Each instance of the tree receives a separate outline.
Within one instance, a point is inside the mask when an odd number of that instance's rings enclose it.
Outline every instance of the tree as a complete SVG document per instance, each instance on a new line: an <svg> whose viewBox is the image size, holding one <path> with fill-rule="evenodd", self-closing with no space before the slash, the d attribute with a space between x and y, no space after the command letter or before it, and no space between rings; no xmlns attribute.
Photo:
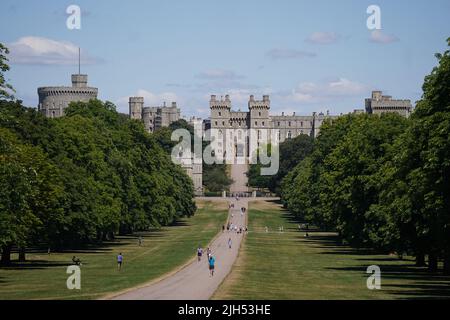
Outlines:
<svg viewBox="0 0 450 320"><path fill-rule="evenodd" d="M428 253L428 266L430 271L436 271L440 256L444 261L444 272L450 275L450 129L450 51L446 50L443 54L436 54L439 63L425 79L423 86L423 95L411 117L412 121L406 133L401 138L398 144L397 152L394 160L395 166L392 174L398 185L402 186L403 194L393 193L387 195L389 200L404 204L392 210L396 222L397 228L402 235L404 240L411 244L419 263L423 262L424 255ZM447 41L450 47L450 37Z"/></svg>
<svg viewBox="0 0 450 320"><path fill-rule="evenodd" d="M266 175L261 175L261 168L267 166L258 161L259 163L251 164L247 173L248 181L248 185L255 188L262 189L268 189L271 184L272 176ZM258 155L253 158L259 159L259 153L264 152L268 157L272 157L272 148L270 143L266 145L262 145L254 152Z"/></svg>
<svg viewBox="0 0 450 320"><path fill-rule="evenodd" d="M12 131L4 128L0 128L0 245L2 253L1 264L10 264L10 255L12 246L16 245L20 248L25 248L42 223L40 216L44 213L38 209L46 211L47 195L46 188L48 187L49 171L50 169L46 157L39 148L24 144L20 142ZM25 259L24 254L21 259Z"/></svg>
<svg viewBox="0 0 450 320"><path fill-rule="evenodd" d="M10 145L26 145L40 150L45 157L48 167L43 166L35 167L43 161L35 161L34 166L37 172L45 172L48 179L39 183L39 195L32 203L27 203L27 213L39 220L39 228L35 224L26 230L37 230L29 233L26 245L47 245L58 248L83 245L112 237L117 233L129 233L169 224L180 217L193 215L196 210L192 182L180 166L173 164L156 139L145 131L142 124L118 113L112 103L95 100L85 103L81 102L73 103L65 111L67 116L56 119L48 119L34 109L23 107L19 101L4 101L0 102L0 128L12 132L17 137ZM8 175L0 173L0 177L7 183ZM15 240L14 245L20 242Z"/></svg>
<svg viewBox="0 0 450 320"><path fill-rule="evenodd" d="M313 144L313 138L305 134L301 134L296 137L292 139L288 139L283 142L279 145L279 159L280 163L278 173L271 177L269 184L269 189L273 192L280 194L281 182L285 176L295 168L295 166L301 162L307 156L312 152Z"/></svg>
<svg viewBox="0 0 450 320"><path fill-rule="evenodd" d="M12 99L14 98L13 94L15 91L13 87L9 84L5 78L5 74L4 73L10 69L8 64L6 63L10 60L8 60L7 56L9 52L8 48L3 45L4 44L0 43L0 99Z"/></svg>

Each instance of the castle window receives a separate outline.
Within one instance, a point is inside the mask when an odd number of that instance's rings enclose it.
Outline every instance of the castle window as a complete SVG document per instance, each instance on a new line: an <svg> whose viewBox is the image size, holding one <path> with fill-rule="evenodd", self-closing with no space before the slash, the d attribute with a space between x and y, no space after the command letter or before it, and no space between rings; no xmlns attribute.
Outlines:
<svg viewBox="0 0 450 320"><path fill-rule="evenodd" d="M262 123L262 126L266 125L265 124L264 120Z"/></svg>
<svg viewBox="0 0 450 320"><path fill-rule="evenodd" d="M277 125L278 126L280 126L280 122L278 120Z"/></svg>
<svg viewBox="0 0 450 320"><path fill-rule="evenodd" d="M288 131L287 134L287 139L291 139L292 136L291 131Z"/></svg>
<svg viewBox="0 0 450 320"><path fill-rule="evenodd" d="M291 122L289 120L288 125L289 126L291 126Z"/></svg>
<svg viewBox="0 0 450 320"><path fill-rule="evenodd" d="M259 112L259 116L261 116L261 112Z"/></svg>
<svg viewBox="0 0 450 320"><path fill-rule="evenodd" d="M256 120L255 123L256 127L258 124L258 122Z"/></svg>
<svg viewBox="0 0 450 320"><path fill-rule="evenodd" d="M218 116L221 116L221 112L217 113L220 115Z"/></svg>
<svg viewBox="0 0 450 320"><path fill-rule="evenodd" d="M225 125L225 121L222 121L222 125L224 126Z"/></svg>
<svg viewBox="0 0 450 320"><path fill-rule="evenodd" d="M261 139L261 132L259 129L257 132L257 138L260 139Z"/></svg>
<svg viewBox="0 0 450 320"><path fill-rule="evenodd" d="M303 121L301 121L301 127L303 127Z"/></svg>
<svg viewBox="0 0 450 320"><path fill-rule="evenodd" d="M216 120L215 123L216 127L218 124L218 122Z"/></svg>

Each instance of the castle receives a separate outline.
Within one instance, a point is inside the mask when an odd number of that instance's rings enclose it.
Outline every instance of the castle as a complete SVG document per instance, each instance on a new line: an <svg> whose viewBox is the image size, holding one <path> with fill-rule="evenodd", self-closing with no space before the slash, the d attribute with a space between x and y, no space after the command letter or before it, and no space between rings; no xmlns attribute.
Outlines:
<svg viewBox="0 0 450 320"><path fill-rule="evenodd" d="M198 118L191 118L190 124L194 126L197 135L210 140L215 155L220 158L230 160L234 163L247 163L261 146L269 142L278 144L301 134L305 134L314 138L319 134L322 123L328 119L333 120L340 116L314 112L312 115L285 115L283 111L281 115L270 115L270 100L268 95L263 95L261 100L257 100L251 94L248 101L248 112L233 111L229 94L223 98L217 99L216 95L212 95L209 102L210 112L210 118L202 121ZM87 102L91 99L97 99L98 89L87 85L88 76L83 74L72 74L72 87L64 86L41 87L37 89L39 97L38 111L51 118L62 117L70 102L77 101ZM169 106L144 107L144 97L129 97L129 115L131 119L142 121L146 130L151 133L162 127L166 127L180 119L180 111L175 101ZM409 117L412 111L412 106L410 100L396 100L389 96L383 95L381 91L373 91L371 98L365 99L365 109L358 109L353 113L360 113L379 114L387 112L395 112L405 117ZM185 150L179 150L176 161L182 166L193 181L196 195L201 195L203 191L202 182L202 158L195 156L193 152Z"/></svg>
<svg viewBox="0 0 450 320"><path fill-rule="evenodd" d="M39 98L38 110L46 116L52 118L64 116L64 111L68 106L70 102L77 101L87 102L91 99L96 99L98 92L97 88L87 86L88 76L83 74L73 74L71 78L72 82L72 87L63 86L39 87L37 90Z"/></svg>
<svg viewBox="0 0 450 320"><path fill-rule="evenodd" d="M372 97L365 99L365 109L367 113L372 114L379 114L387 112L394 112L399 114L405 117L409 117L412 111L412 106L410 100L404 100L394 99L390 96L382 95L382 91L372 91Z"/></svg>
<svg viewBox="0 0 450 320"><path fill-rule="evenodd" d="M209 102L210 110L210 119L211 137L214 137L213 141L215 153L220 156L227 159L234 159L239 158L243 159L251 157L254 153L262 144L266 144L272 137L272 143L280 143L288 139L293 138L301 134L305 134L315 138L319 133L321 124L327 119L336 119L338 116L320 113L318 114L314 113L310 116L294 115L285 115L284 112L280 115L270 115L270 100L268 95L263 95L262 100L255 100L254 96L250 95L248 102L248 112L236 111L232 111L232 105L229 95L225 95L225 98L217 99L216 95L212 95Z"/></svg>

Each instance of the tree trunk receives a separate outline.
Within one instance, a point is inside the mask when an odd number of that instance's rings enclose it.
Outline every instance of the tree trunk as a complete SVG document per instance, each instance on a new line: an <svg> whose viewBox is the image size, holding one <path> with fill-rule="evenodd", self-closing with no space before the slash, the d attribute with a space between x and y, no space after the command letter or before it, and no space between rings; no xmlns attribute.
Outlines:
<svg viewBox="0 0 450 320"><path fill-rule="evenodd" d="M19 247L19 262L25 262L26 260L26 251L25 247Z"/></svg>
<svg viewBox="0 0 450 320"><path fill-rule="evenodd" d="M426 266L425 259L425 255L422 253L418 253L416 256L416 266L421 267L422 267Z"/></svg>
<svg viewBox="0 0 450 320"><path fill-rule="evenodd" d="M446 252L444 258L444 274L446 275L450 275L450 252Z"/></svg>
<svg viewBox="0 0 450 320"><path fill-rule="evenodd" d="M5 265L9 265L11 262L11 250L12 246L3 246L2 248L2 252L0 264Z"/></svg>
<svg viewBox="0 0 450 320"><path fill-rule="evenodd" d="M428 270L431 272L437 272L438 268L438 260L437 255L433 253L434 254L429 254L428 259Z"/></svg>

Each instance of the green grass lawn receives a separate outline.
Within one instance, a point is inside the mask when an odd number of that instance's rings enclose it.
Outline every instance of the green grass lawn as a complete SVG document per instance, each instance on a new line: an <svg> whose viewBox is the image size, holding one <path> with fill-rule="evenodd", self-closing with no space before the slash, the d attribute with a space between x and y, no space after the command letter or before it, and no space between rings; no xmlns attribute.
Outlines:
<svg viewBox="0 0 450 320"><path fill-rule="evenodd" d="M298 230L298 222L292 220L290 215L277 204L259 201L250 203L249 216L249 233L243 243L237 261L230 274L215 293L212 299L403 299L450 298L450 277L429 274L422 268L416 268L411 257L401 260L396 257L359 251L338 244L336 234L310 231L308 239L304 237L304 232ZM381 290L368 290L366 284L367 277L366 270L369 265L378 265L381 269ZM284 233L278 233L278 226L284 226ZM269 233L265 233L265 226L269 227Z"/></svg>
<svg viewBox="0 0 450 320"><path fill-rule="evenodd" d="M99 247L60 253L33 253L27 254L27 262L21 265L16 264L7 268L0 268L0 300L9 299L90 299L99 298L109 293L133 287L159 277L182 265L195 256L196 249L199 244L206 246L219 231L227 219L227 202L197 201L198 210L193 217L180 220L175 226L165 227L158 231L143 233L143 246L138 247L138 236L120 237ZM71 261L73 255L80 257L83 263L81 267L81 290L68 290L66 286L67 277L66 270ZM117 271L116 256L120 251L124 257L124 263L122 271ZM13 259L18 257L13 255Z"/></svg>

